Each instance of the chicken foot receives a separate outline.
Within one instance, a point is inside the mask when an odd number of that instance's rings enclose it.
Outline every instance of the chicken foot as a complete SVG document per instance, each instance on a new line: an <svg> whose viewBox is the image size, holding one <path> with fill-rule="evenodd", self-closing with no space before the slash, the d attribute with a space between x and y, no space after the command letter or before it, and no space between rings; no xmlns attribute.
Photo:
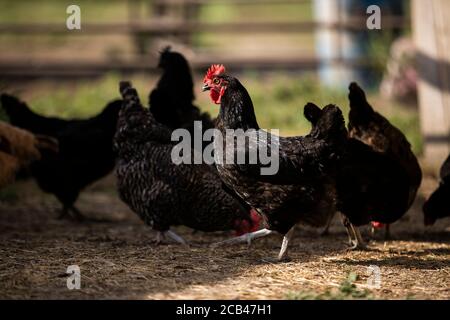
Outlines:
<svg viewBox="0 0 450 320"><path fill-rule="evenodd" d="M157 231L155 242L157 245L161 244L163 238L164 240L166 236L178 243L183 245L188 246L188 244L186 240L174 232L170 230L168 230L163 232L161 231Z"/></svg>
<svg viewBox="0 0 450 320"><path fill-rule="evenodd" d="M265 228L255 232L249 233L236 237L219 242L212 244L213 247L224 245L233 244L244 243L246 242L249 246L252 240L259 238L264 237L273 233L273 231ZM282 244L277 260L280 261L286 258L287 251L289 242L292 238L293 234L294 234L295 226L294 226L284 235L283 239Z"/></svg>
<svg viewBox="0 0 450 320"><path fill-rule="evenodd" d="M85 220L85 218L78 209L74 206L63 206L63 207L59 216L58 215L58 219L63 219L67 217L72 217L76 219L76 220L80 222L84 220ZM74 214L70 214L71 211Z"/></svg>
<svg viewBox="0 0 450 320"><path fill-rule="evenodd" d="M349 240L349 246L350 244L349 250L362 250L366 248L366 246L359 230L359 228L354 226L348 219L348 218L343 215L342 216L342 221L347 231L348 236Z"/></svg>
<svg viewBox="0 0 450 320"><path fill-rule="evenodd" d="M245 242L249 245L250 245L252 240L255 239L263 237L269 235L273 233L273 231L265 228L251 233L247 233L240 236L229 239L215 243L214 243L210 246L216 247L216 246L232 244L245 243Z"/></svg>

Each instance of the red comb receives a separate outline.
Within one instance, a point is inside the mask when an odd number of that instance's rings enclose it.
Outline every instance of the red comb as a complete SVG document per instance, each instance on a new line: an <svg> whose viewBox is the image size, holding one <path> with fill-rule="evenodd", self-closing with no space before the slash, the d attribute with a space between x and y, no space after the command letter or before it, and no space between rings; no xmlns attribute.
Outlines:
<svg viewBox="0 0 450 320"><path fill-rule="evenodd" d="M225 66L221 64L214 64L212 65L211 65L206 74L204 78L204 83L207 79L208 80L213 78L213 76L219 75L225 72Z"/></svg>

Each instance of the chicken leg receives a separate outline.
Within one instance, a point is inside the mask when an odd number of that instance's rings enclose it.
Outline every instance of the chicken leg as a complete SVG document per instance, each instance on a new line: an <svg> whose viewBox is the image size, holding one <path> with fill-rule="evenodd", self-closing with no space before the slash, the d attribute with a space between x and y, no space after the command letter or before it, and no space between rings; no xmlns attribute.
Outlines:
<svg viewBox="0 0 450 320"><path fill-rule="evenodd" d="M59 214L57 219L61 219L59 220L66 218L68 215L69 211L68 207L64 206L62 207L64 208L61 208L60 214Z"/></svg>
<svg viewBox="0 0 450 320"><path fill-rule="evenodd" d="M386 224L385 228L384 239L385 241L390 240L391 240L390 225L391 224Z"/></svg>
<svg viewBox="0 0 450 320"><path fill-rule="evenodd" d="M288 246L289 243L292 238L293 234L294 234L295 226L293 226L285 235L283 238L282 244L278 257L278 261L281 261L286 257Z"/></svg>
<svg viewBox="0 0 450 320"><path fill-rule="evenodd" d="M77 208L74 206L72 206L71 209L74 215L74 217L77 221L81 221L80 222L85 220L85 218L78 208Z"/></svg>
<svg viewBox="0 0 450 320"><path fill-rule="evenodd" d="M334 214L330 215L330 216L324 229L320 232L320 236L325 236L329 235L329 229L332 223L334 216Z"/></svg>
<svg viewBox="0 0 450 320"><path fill-rule="evenodd" d="M386 224L384 227L384 240L386 241L391 240L390 225L391 224ZM376 229L374 226L371 226L370 233L372 237L375 237Z"/></svg>

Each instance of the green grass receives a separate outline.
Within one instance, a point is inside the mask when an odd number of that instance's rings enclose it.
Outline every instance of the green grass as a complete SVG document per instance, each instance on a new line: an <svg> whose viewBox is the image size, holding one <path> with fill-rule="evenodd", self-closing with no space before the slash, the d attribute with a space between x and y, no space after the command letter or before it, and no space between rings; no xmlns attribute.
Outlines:
<svg viewBox="0 0 450 320"><path fill-rule="evenodd" d="M313 102L322 107L331 103L338 105L343 111L345 118L348 113L348 107L347 92L322 87L313 75L287 75L283 73L260 74L253 72L248 72L238 76L251 95L260 126L266 129L280 129L280 133L284 135L293 135L306 134L310 129L310 124L303 118L303 106L308 102ZM34 111L47 115L68 118L79 117L83 118L96 114L112 99L119 98L118 83L122 78L116 74L110 74L98 80L84 81L68 84L50 84L44 89L42 85L25 93L31 97L28 101ZM376 109L384 115L406 135L416 153L420 153L422 144L419 126L419 119L416 111L393 102L387 102L380 99L376 92L368 92L368 99ZM196 102L202 110L206 111L216 116L220 108L210 102L208 94L200 91L201 84L199 81L202 76L196 75L197 81L195 85L197 99ZM148 93L156 79L135 76L130 79L138 90L142 101L146 104Z"/></svg>
<svg viewBox="0 0 450 320"><path fill-rule="evenodd" d="M312 4L308 2L302 2L304 3L292 4L265 4L263 5L245 4L237 6L232 4L217 4L211 3L201 7L199 15L200 20L213 23L217 23L235 21L267 21L268 18L272 21L297 21L308 20L312 18Z"/></svg>
<svg viewBox="0 0 450 320"><path fill-rule="evenodd" d="M292 300L343 300L366 299L373 299L370 293L367 289L361 290L358 289L355 284L358 278L357 274L353 273L349 273L346 279L342 281L339 287L334 289L328 289L321 293L307 291L291 292L287 294L287 299Z"/></svg>
<svg viewBox="0 0 450 320"><path fill-rule="evenodd" d="M33 93L33 98L27 102L32 108L35 111L48 116L57 116L65 118L86 118L100 112L109 101L120 98L118 87L119 81L123 79L115 74L111 74L97 81L83 81L73 85L67 85L63 84L49 87L48 89ZM135 77L133 84L139 91L141 100L147 104L147 95L148 91L144 80Z"/></svg>

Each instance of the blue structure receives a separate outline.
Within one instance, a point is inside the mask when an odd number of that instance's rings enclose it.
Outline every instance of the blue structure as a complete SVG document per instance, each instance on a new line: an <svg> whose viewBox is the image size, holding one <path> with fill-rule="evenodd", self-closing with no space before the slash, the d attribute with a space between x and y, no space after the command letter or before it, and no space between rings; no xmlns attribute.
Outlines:
<svg viewBox="0 0 450 320"><path fill-rule="evenodd" d="M376 32L375 36L381 35L382 30L365 30L356 32L347 30L335 30L328 28L317 30L316 37L316 51L321 63L319 70L319 76L323 84L334 87L344 88L352 81L357 81L366 87L370 87L378 84L379 76L369 67L363 67L351 66L344 63L347 61L355 61L367 58L370 49L369 36L369 32ZM371 5L378 5L381 9L382 19L383 15L402 15L404 10L403 0L314 0L314 8L315 18L317 22L326 24L333 23L339 23L350 17L368 17L366 10ZM401 32L400 28L399 30L393 30L393 35L398 36Z"/></svg>

